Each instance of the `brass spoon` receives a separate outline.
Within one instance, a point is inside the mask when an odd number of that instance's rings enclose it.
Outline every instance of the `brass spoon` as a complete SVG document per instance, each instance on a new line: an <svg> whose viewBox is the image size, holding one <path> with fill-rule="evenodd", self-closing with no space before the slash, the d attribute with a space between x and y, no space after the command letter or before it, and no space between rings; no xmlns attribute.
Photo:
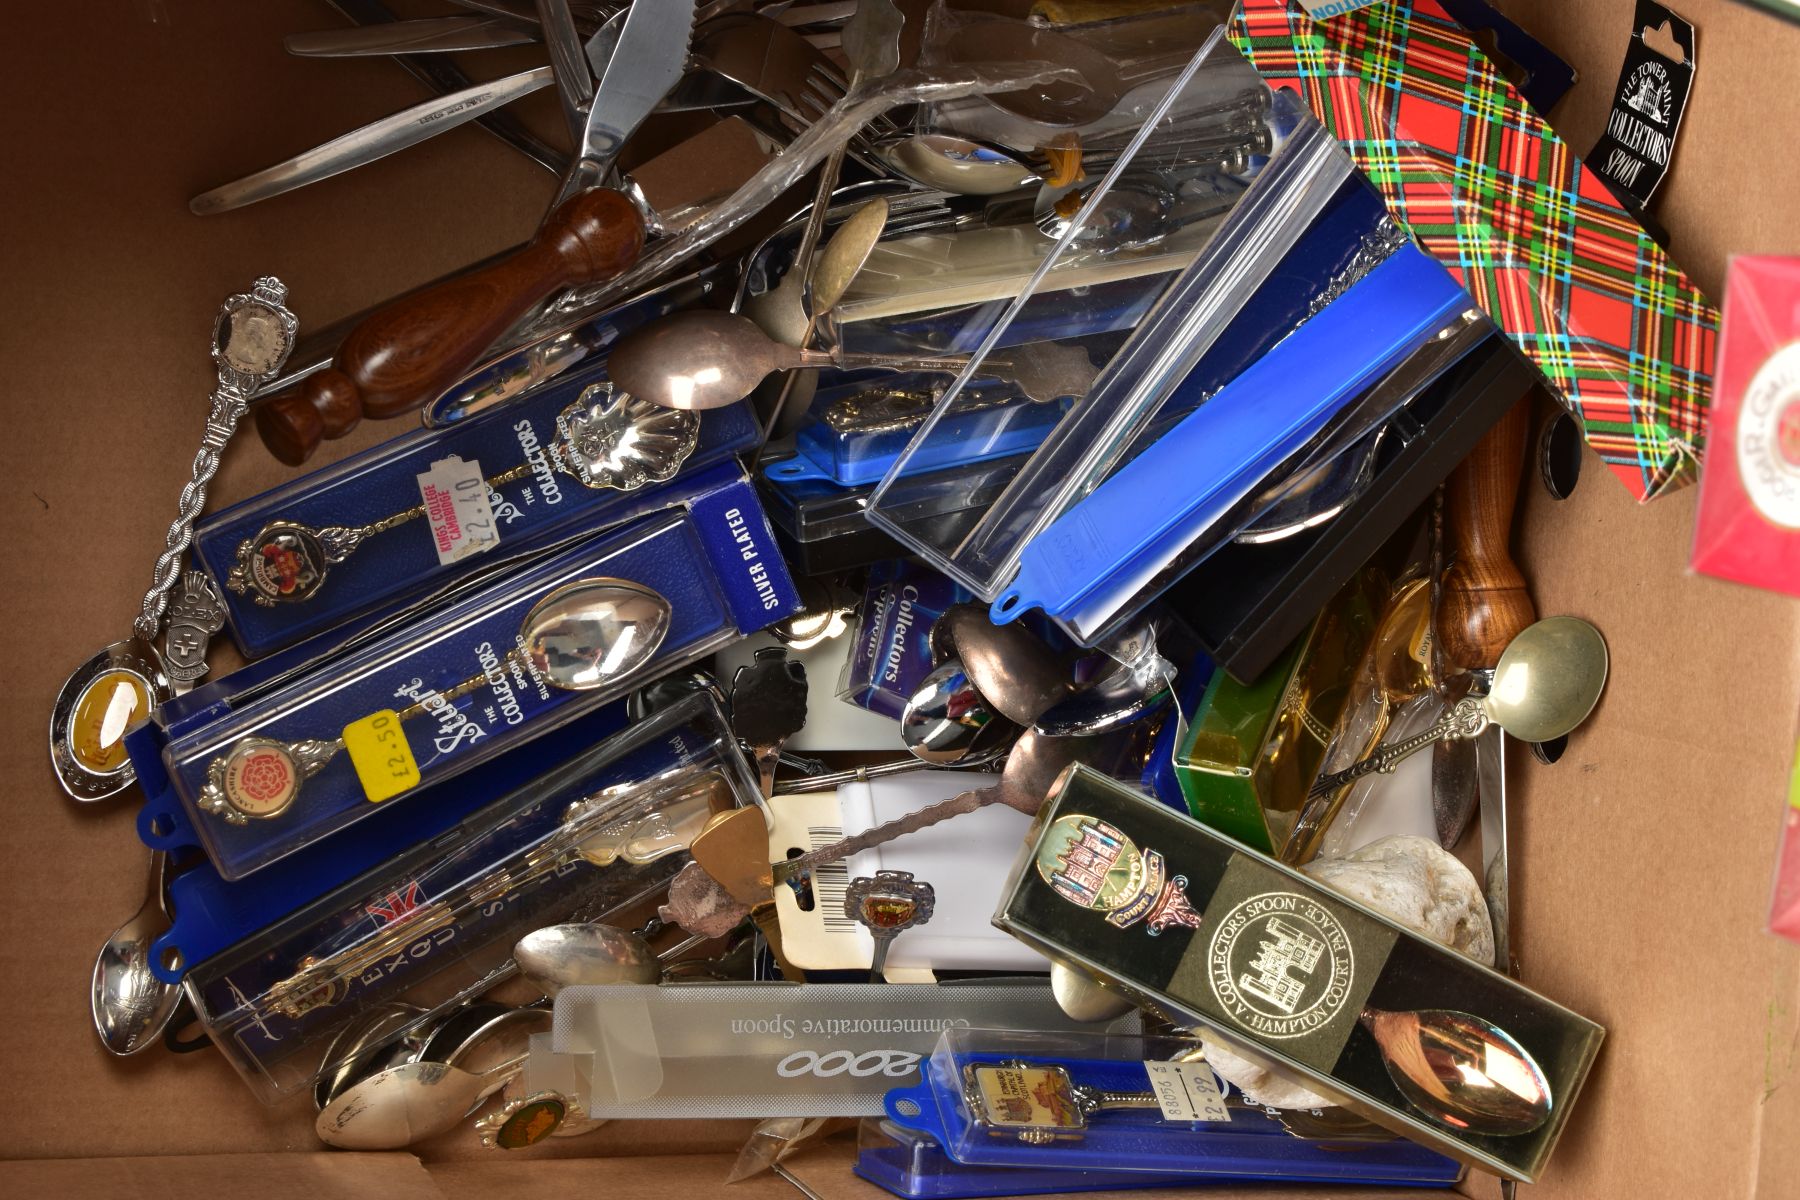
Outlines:
<svg viewBox="0 0 1800 1200"><path fill-rule="evenodd" d="M879 240L889 216L889 202L880 196L857 207L813 258L810 288L802 261L796 260L776 287L745 300L742 311L769 335L790 348L807 345L814 323L836 306Z"/></svg>
<svg viewBox="0 0 1800 1200"><path fill-rule="evenodd" d="M1391 1012L1369 1008L1359 1018L1376 1041L1391 1079L1411 1104L1433 1120L1457 1130L1481 1135L1512 1136L1527 1134L1541 1127L1552 1114L1553 1100L1547 1079L1533 1057L1506 1031L1481 1018L1466 1013L1439 1009Z"/></svg>
<svg viewBox="0 0 1800 1200"><path fill-rule="evenodd" d="M523 658L545 683L560 690L585 691L607 686L638 669L656 653L671 626L671 607L667 599L645 586L615 578L582 579L553 591L532 608L521 623L520 644L502 662ZM346 746L343 738L286 742L256 735L239 739L229 752L212 759L197 805L231 824L277 817L291 808L306 779L320 771ZM486 683L490 675L485 671L445 691L427 694L431 705L446 705ZM427 711L426 699L398 711L396 719L401 724Z"/></svg>
<svg viewBox="0 0 1800 1200"><path fill-rule="evenodd" d="M1598 629L1576 617L1561 616L1541 619L1516 636L1499 659L1491 690L1485 695L1468 695L1425 733L1384 746L1352 766L1320 778L1309 792L1309 798L1327 795L1349 782L1375 772L1392 772L1401 760L1442 738L1473 738L1493 723L1524 742L1544 742L1569 733L1590 714L1604 688L1608 667L1607 649Z"/></svg>

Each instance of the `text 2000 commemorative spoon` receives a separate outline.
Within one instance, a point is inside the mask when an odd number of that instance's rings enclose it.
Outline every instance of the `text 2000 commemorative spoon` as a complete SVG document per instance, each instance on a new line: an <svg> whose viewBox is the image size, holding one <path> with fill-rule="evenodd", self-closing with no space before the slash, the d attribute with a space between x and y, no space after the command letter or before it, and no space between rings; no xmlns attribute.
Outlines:
<svg viewBox="0 0 1800 1200"><path fill-rule="evenodd" d="M204 435L154 574L129 639L110 644L81 665L64 684L55 701L50 724L50 755L60 785L77 801L96 801L115 795L136 780L122 742L124 732L170 695L184 692L207 671L205 656L208 638L223 625L223 607L204 574L183 570L181 566L222 452L255 390L278 375L293 346L298 322L285 305L287 290L278 278L260 277L249 292L228 297L215 320L211 354L218 374ZM164 652L154 647L166 611L170 617Z"/></svg>

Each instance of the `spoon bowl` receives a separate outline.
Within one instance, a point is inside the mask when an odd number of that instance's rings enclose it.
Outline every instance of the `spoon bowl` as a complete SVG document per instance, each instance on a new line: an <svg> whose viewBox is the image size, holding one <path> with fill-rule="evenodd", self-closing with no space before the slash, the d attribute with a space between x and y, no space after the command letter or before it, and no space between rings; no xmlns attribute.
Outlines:
<svg viewBox="0 0 1800 1200"><path fill-rule="evenodd" d="M1037 637L1017 623L996 627L979 605L957 605L946 611L938 622L949 626L949 636L976 690L1001 715L1021 726L1030 725L1074 689L1070 675L1056 654Z"/></svg>
<svg viewBox="0 0 1800 1200"><path fill-rule="evenodd" d="M1076 1022L1095 1023L1113 1020L1131 1011L1135 1006L1130 1000L1109 989L1082 973L1059 962L1052 962L1050 976L1052 996L1065 1015Z"/></svg>
<svg viewBox="0 0 1800 1200"><path fill-rule="evenodd" d="M921 761L936 766L965 765L988 758L1019 735L1019 726L994 711L975 687L959 659L948 660L928 674L905 706L901 720L901 736L910 752Z"/></svg>
<svg viewBox="0 0 1800 1200"><path fill-rule="evenodd" d="M1388 1072L1396 1087L1415 1108L1436 1122L1462 1132L1494 1136L1518 1136L1538 1130L1551 1116L1554 1100L1548 1083L1535 1059L1504 1029L1471 1014L1449 1010L1393 1012L1369 1009L1361 1014L1361 1022L1375 1039Z"/></svg>
<svg viewBox="0 0 1800 1200"><path fill-rule="evenodd" d="M169 927L163 897L169 874L168 855L160 850L152 852L149 890L139 911L112 934L96 958L91 989L91 1006L96 1029L104 1049L117 1056L130 1056L158 1042L181 997L180 987L160 981L151 971L151 943Z"/></svg>
<svg viewBox="0 0 1800 1200"><path fill-rule="evenodd" d="M647 324L618 340L608 359L608 373L614 383L637 396L668 408L701 411L728 406L744 398L770 373L785 366L802 365L781 351L792 349L772 340L747 316L707 310L689 310Z"/></svg>
<svg viewBox="0 0 1800 1200"><path fill-rule="evenodd" d="M1500 656L1485 704L1490 718L1513 736L1527 742L1545 742L1567 734L1583 722L1593 710L1605 686L1610 661L1603 637L1590 623L1568 615L1540 619L1519 633Z"/></svg>
<svg viewBox="0 0 1800 1200"><path fill-rule="evenodd" d="M575 582L551 593L529 612L524 622L524 651L533 668L551 685L565 690L582 691L601 687L639 668L654 655L670 629L672 614L670 603L656 592L618 579L592 579Z"/></svg>
<svg viewBox="0 0 1800 1200"><path fill-rule="evenodd" d="M546 927L529 933L514 946L513 957L525 977L552 998L569 986L616 984L654 984L661 979L662 967L654 950L637 933L602 924L578 923Z"/></svg>
<svg viewBox="0 0 1800 1200"><path fill-rule="evenodd" d="M315 1132L323 1142L338 1148L364 1150L397 1150L449 1131L468 1117L481 1102L506 1085L525 1065L520 1056L479 1075L443 1063L416 1061L392 1067L361 1080L340 1092L316 1117Z"/></svg>

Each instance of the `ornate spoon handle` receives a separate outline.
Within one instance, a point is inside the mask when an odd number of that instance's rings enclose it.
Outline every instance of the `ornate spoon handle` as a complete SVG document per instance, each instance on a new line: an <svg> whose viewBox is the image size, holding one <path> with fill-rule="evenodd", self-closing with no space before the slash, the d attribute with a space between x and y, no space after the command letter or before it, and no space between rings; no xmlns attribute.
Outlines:
<svg viewBox="0 0 1800 1200"><path fill-rule="evenodd" d="M218 372L202 444L194 459L191 478L181 491L178 515L166 533L165 548L155 564L152 584L134 621L134 631L147 642L155 640L170 594L182 575L182 560L192 540L193 527L204 507L207 488L219 465L219 455L242 417L252 392L278 375L294 344L298 321L286 306L287 288L277 277L267 275L255 281L250 292L228 297L215 322L212 355Z"/></svg>
<svg viewBox="0 0 1800 1200"><path fill-rule="evenodd" d="M1373 773L1392 773L1403 760L1425 747L1441 740L1474 738L1491 724L1482 696L1470 695L1459 702L1430 728L1409 738L1381 746L1366 758L1344 769L1321 777L1308 792L1309 799L1327 795L1344 785Z"/></svg>

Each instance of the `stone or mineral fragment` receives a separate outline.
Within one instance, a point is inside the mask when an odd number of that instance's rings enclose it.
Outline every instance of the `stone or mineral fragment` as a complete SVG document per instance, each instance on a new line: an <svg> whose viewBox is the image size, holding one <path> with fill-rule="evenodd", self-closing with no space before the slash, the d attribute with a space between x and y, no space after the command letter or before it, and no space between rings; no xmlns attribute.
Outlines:
<svg viewBox="0 0 1800 1200"><path fill-rule="evenodd" d="M1342 856L1316 859L1300 869L1319 883L1363 903L1412 930L1428 936L1489 966L1494 962L1495 948L1491 919L1483 895L1472 873L1453 855L1441 848L1433 839L1410 835L1397 835L1380 839Z"/></svg>

